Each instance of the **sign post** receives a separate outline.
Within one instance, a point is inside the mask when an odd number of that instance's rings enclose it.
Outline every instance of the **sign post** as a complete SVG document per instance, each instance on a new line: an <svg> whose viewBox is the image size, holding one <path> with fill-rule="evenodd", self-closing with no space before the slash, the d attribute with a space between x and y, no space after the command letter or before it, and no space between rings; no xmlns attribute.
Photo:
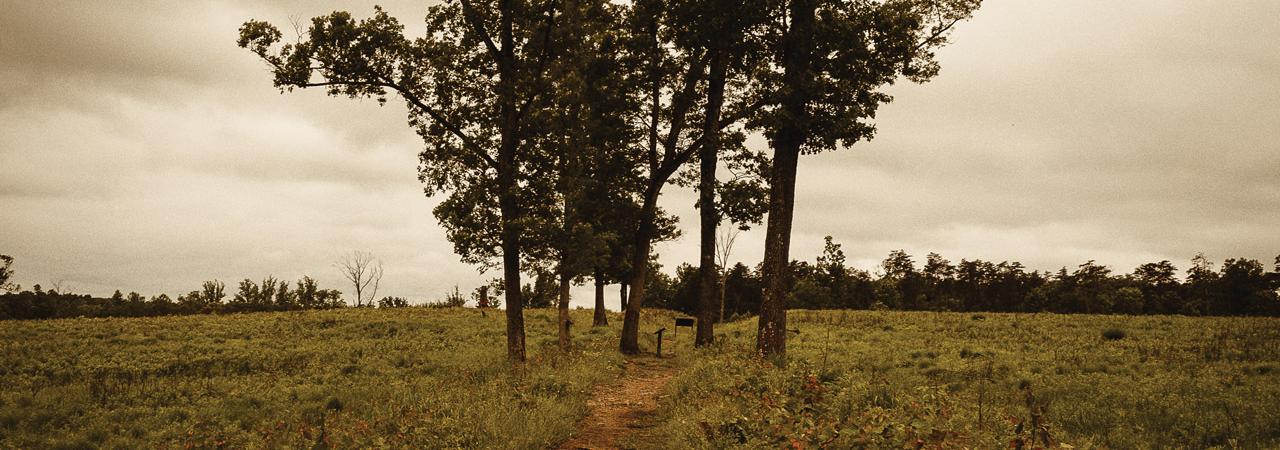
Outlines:
<svg viewBox="0 0 1280 450"><path fill-rule="evenodd" d="M675 330L673 348L678 345L678 331L680 327L686 327L693 328L695 325L695 318L684 318L676 317L675 320Z"/></svg>
<svg viewBox="0 0 1280 450"><path fill-rule="evenodd" d="M655 332L657 336L657 343L656 356L661 359L662 355L662 335L666 328L661 328Z"/></svg>

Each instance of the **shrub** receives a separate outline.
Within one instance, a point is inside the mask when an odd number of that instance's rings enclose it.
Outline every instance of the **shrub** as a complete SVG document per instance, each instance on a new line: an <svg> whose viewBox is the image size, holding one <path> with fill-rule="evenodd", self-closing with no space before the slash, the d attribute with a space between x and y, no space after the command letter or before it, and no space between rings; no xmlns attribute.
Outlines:
<svg viewBox="0 0 1280 450"><path fill-rule="evenodd" d="M1122 339L1126 337L1126 333L1124 330L1117 328L1110 328L1102 331L1102 337L1107 340L1118 340Z"/></svg>
<svg viewBox="0 0 1280 450"><path fill-rule="evenodd" d="M410 306L406 298L400 297L387 296L378 301L378 308L401 308Z"/></svg>

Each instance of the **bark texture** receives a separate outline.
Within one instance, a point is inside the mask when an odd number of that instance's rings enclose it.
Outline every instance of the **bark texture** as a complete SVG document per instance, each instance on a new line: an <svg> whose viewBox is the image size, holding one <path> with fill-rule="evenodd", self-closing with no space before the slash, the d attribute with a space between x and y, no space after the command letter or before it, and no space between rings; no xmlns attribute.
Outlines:
<svg viewBox="0 0 1280 450"><path fill-rule="evenodd" d="M597 269L594 276L595 290L595 302L593 318L593 327L608 326L607 312L605 306L604 292L605 284L603 280L603 275L601 270Z"/></svg>
<svg viewBox="0 0 1280 450"><path fill-rule="evenodd" d="M810 74L816 4L814 0L794 0L788 5L791 22L784 43L784 66L782 107L786 115L772 143L774 149L773 168L770 178L770 198L763 267L764 293L758 324L757 351L763 355L786 355L786 301L790 283L789 248L794 207L794 198L798 158L802 147L807 138L807 109L806 81Z"/></svg>
<svg viewBox="0 0 1280 450"><path fill-rule="evenodd" d="M714 342L715 309L718 291L718 272L716 264L716 232L719 220L716 202L716 170L720 146L719 141L720 118L727 72L727 53L721 49L712 49L710 57L710 72L708 80L708 100L706 105L703 132L705 142L700 150L700 181L699 186L700 230L700 256L698 317L695 335L695 346L703 346Z"/></svg>
<svg viewBox="0 0 1280 450"><path fill-rule="evenodd" d="M622 331L619 350L625 354L635 354L640 352L638 341L639 323L649 265L648 258L650 252L652 236L655 228L654 219L656 215L659 184L656 188L651 184L647 190L641 212L641 219L636 237L635 248L632 265L632 275L629 283L630 289L625 307Z"/></svg>
<svg viewBox="0 0 1280 450"><path fill-rule="evenodd" d="M569 315L570 290L571 278L569 275L562 272L559 278L559 293L557 305L558 315L558 341L559 347L562 351L566 351L570 349L572 345L571 335L570 334L572 322Z"/></svg>

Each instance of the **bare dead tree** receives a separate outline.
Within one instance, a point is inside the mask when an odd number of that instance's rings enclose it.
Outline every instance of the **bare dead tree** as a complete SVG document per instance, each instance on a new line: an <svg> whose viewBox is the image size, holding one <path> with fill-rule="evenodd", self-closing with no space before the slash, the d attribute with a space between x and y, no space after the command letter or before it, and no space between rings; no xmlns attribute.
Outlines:
<svg viewBox="0 0 1280 450"><path fill-rule="evenodd" d="M70 294L73 288L70 284L66 283L64 279L60 279L52 283L51 282L52 287L50 291L54 291L60 294Z"/></svg>
<svg viewBox="0 0 1280 450"><path fill-rule="evenodd" d="M734 243L741 230L737 228L728 228L722 229L716 241L716 256L718 264L720 268L720 284L719 288L720 300L720 307L719 316L717 322L724 322L726 288L727 276L729 269L728 263Z"/></svg>
<svg viewBox="0 0 1280 450"><path fill-rule="evenodd" d="M366 304L373 304L383 273L382 261L374 258L370 252L354 251L342 257L335 265L347 280L352 283L355 290L355 306L360 307ZM367 297L364 292L368 292Z"/></svg>

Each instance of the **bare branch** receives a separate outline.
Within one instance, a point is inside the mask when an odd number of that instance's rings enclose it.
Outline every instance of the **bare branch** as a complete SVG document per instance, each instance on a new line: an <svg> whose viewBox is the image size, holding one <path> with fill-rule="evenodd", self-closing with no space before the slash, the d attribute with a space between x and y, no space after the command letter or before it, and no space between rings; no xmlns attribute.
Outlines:
<svg viewBox="0 0 1280 450"><path fill-rule="evenodd" d="M374 258L370 252L354 251L345 256L334 265L353 286L355 290L355 307L364 306L366 297L368 304L372 304L383 274L382 262ZM372 283L372 291L368 296L364 295Z"/></svg>

